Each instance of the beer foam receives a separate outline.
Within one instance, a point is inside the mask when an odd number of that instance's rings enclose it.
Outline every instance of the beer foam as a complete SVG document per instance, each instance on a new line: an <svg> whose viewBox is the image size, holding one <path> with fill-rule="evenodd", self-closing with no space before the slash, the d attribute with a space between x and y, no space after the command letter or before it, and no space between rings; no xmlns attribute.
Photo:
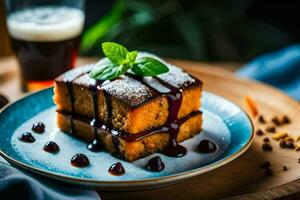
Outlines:
<svg viewBox="0 0 300 200"><path fill-rule="evenodd" d="M28 41L58 41L70 39L77 36L81 34L83 28L84 22L84 13L79 9L68 7L35 7L37 8L27 9L11 13L8 17L7 22L8 30L12 38Z"/></svg>

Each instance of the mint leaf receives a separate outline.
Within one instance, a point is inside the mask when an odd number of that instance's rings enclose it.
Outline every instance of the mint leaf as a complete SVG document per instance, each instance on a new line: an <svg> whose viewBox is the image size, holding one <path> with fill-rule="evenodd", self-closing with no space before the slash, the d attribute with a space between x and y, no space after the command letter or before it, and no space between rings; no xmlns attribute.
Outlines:
<svg viewBox="0 0 300 200"><path fill-rule="evenodd" d="M131 63L129 64L133 64L135 62L138 52L136 51L131 51L133 52L129 52L126 56L126 59Z"/></svg>
<svg viewBox="0 0 300 200"><path fill-rule="evenodd" d="M119 65L124 64L122 63L126 62L127 54L129 53L127 49L123 46L119 44L112 42L106 42L102 43L102 48L103 52L108 59L114 64Z"/></svg>
<svg viewBox="0 0 300 200"><path fill-rule="evenodd" d="M103 73L103 71L107 69L109 67L114 67L114 66L112 63L111 65L109 64L107 65L101 65L93 68L91 72L89 74L90 77L96 79L96 77Z"/></svg>
<svg viewBox="0 0 300 200"><path fill-rule="evenodd" d="M135 63L133 65L131 69L134 73L140 76L155 76L164 73L168 72L169 70L167 66L161 62L153 58L149 57L142 57Z"/></svg>
<svg viewBox="0 0 300 200"><path fill-rule="evenodd" d="M99 80L111 80L119 76L127 71L128 69L122 65L118 66L112 65L106 65L108 66L98 67L97 67L90 72L89 75L91 78Z"/></svg>
<svg viewBox="0 0 300 200"><path fill-rule="evenodd" d="M91 78L99 80L111 80L123 74L130 69L136 74L142 76L155 76L169 71L168 67L163 63L155 58L149 57L142 57L137 60L138 51L134 51L130 52L123 46L119 44L112 42L106 42L102 44L102 49L106 57L106 58L99 62L100 66L93 69L89 74Z"/></svg>

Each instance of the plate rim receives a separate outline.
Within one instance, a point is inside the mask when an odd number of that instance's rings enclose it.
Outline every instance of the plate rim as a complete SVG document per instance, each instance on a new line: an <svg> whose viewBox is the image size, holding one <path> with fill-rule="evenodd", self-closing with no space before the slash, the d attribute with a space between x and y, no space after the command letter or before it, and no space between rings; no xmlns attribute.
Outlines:
<svg viewBox="0 0 300 200"><path fill-rule="evenodd" d="M8 155L0 148L0 154L4 159L10 163L22 168L28 171L48 177L54 179L66 182L75 184L79 184L89 186L97 186L105 188L119 187L124 188L135 186L148 186L166 183L176 182L192 177L203 174L225 165L229 163L237 158L243 154L251 145L253 141L254 137L254 125L252 120L248 113L239 105L231 101L224 97L207 91L202 91L204 92L218 97L225 101L229 102L240 109L244 113L248 120L250 124L251 130L250 136L247 142L236 152L215 162L209 164L202 167L174 174L161 177L148 178L141 180L110 181L106 181L88 178L79 178L68 175L63 174L56 172L49 172L46 170L24 163L13 158ZM0 115L8 108L13 105L25 99L30 96L44 91L53 89L53 87L49 87L44 89L29 93L23 96L17 100L9 103L3 107L0 111Z"/></svg>

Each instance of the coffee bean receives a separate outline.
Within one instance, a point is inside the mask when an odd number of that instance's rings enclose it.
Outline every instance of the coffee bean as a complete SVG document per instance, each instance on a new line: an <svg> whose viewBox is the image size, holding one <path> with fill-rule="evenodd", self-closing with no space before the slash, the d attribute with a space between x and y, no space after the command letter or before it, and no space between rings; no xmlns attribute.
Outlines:
<svg viewBox="0 0 300 200"><path fill-rule="evenodd" d="M261 129L257 129L259 130L256 130L256 134L259 136L263 135L264 133Z"/></svg>
<svg viewBox="0 0 300 200"><path fill-rule="evenodd" d="M266 129L267 132L274 133L276 132L276 128L273 126L268 126Z"/></svg>
<svg viewBox="0 0 300 200"><path fill-rule="evenodd" d="M273 147L268 143L263 143L262 148L262 150L267 151L272 151Z"/></svg>

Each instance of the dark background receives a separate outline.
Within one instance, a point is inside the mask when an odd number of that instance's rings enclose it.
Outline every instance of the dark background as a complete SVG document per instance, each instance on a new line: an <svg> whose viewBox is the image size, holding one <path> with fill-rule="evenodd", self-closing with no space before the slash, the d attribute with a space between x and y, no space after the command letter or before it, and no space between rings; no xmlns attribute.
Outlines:
<svg viewBox="0 0 300 200"><path fill-rule="evenodd" d="M119 42L131 49L150 51L166 57L172 57L196 60L211 61L247 61L262 53L272 51L290 44L299 43L300 37L300 30L299 25L300 15L299 13L300 5L299 1L295 1L287 0L283 1L239 0L155 0L133 0L115 1L105 0L99 1L88 0L86 9L87 13L87 28L91 29L105 17L109 19L118 18L112 23L106 20L106 25L105 33L94 41L89 38L89 34L84 34L84 41L90 41L89 48L82 44L82 53L86 55L100 55L100 42L109 40ZM121 9L116 9L116 5L120 5Z"/></svg>
<svg viewBox="0 0 300 200"><path fill-rule="evenodd" d="M205 61L231 61L246 62L260 54L276 50L291 44L299 43L300 39L300 1L294 0L277 1L263 0L86 0L86 26L83 34L81 48L81 55L90 56L101 56L101 42L106 41L116 41L126 46L131 50L142 50L152 52L164 57L169 57ZM0 57L10 53L7 32L5 25L4 1L0 0Z"/></svg>

